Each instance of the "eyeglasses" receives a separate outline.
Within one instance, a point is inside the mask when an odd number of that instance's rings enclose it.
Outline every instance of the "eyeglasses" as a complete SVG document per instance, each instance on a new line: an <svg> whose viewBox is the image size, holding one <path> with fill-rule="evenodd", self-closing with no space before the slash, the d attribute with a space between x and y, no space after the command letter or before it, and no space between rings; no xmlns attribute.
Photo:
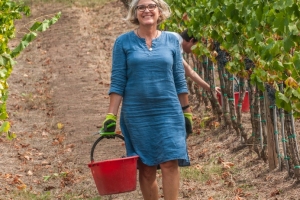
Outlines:
<svg viewBox="0 0 300 200"><path fill-rule="evenodd" d="M140 5L135 8L141 12L143 12L148 8L149 11L152 11L156 9L157 5L155 4L148 4L147 6L145 5Z"/></svg>

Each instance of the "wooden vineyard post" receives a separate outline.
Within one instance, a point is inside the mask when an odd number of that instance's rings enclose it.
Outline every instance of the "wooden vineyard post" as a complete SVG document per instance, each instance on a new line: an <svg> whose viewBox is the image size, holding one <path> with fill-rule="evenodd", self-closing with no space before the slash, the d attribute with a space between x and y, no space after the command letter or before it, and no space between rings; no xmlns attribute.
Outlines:
<svg viewBox="0 0 300 200"><path fill-rule="evenodd" d="M220 85L222 94L221 100L222 104L222 109L224 122L226 127L230 128L232 127L232 123L230 119L229 111L229 107L227 93L226 82L228 78L226 73L225 70L225 66L228 61L229 54L226 52L220 49L218 42L216 45L215 43L215 49L218 54L219 55L215 58L217 59L218 73L220 81Z"/></svg>
<svg viewBox="0 0 300 200"><path fill-rule="evenodd" d="M191 95L194 95L195 93L195 91L193 89L193 80L190 79L192 78L187 78L186 81L187 79L187 83L188 89ZM184 54L184 58L187 63L189 64L189 54Z"/></svg>
<svg viewBox="0 0 300 200"><path fill-rule="evenodd" d="M203 72L203 78L206 83L208 80L208 71L207 73L208 67L208 57L206 56L205 55L202 62ZM204 90L202 90L202 95L206 110L209 104L208 101L209 103L207 96L207 92Z"/></svg>
<svg viewBox="0 0 300 200"><path fill-rule="evenodd" d="M274 119L272 124L272 114L274 113L270 113L270 109L268 108L271 108L270 102L267 97L267 91L264 92L264 94L266 115L266 119L267 139L267 144L268 160L269 168L270 170L274 170L277 167L278 163L278 155L280 155L279 151L279 147L277 150L276 146L278 146L278 130L275 128L274 127L277 127L277 120L276 115L274 115ZM274 105L272 105L274 111L276 112L276 106ZM276 139L277 136L277 141ZM273 125L274 122L274 126Z"/></svg>
<svg viewBox="0 0 300 200"><path fill-rule="evenodd" d="M238 126L235 104L234 94L233 89L233 82L234 78L232 74L225 70L228 75L228 78L226 82L225 80L225 84L227 89L227 93L229 104L229 109L230 113L231 121L233 127L236 132L237 136L240 136L240 130Z"/></svg>
<svg viewBox="0 0 300 200"><path fill-rule="evenodd" d="M242 123L242 106L245 96L246 91L246 87L245 82L246 82L244 78L239 78L239 97L237 107L237 120L238 126L240 130L241 136L244 143L246 142L248 138L247 139L247 134L244 127Z"/></svg>
<svg viewBox="0 0 300 200"><path fill-rule="evenodd" d="M200 63L198 59L193 55L191 55L191 57L193 64L193 69L199 76L200 77L202 78L202 66L200 66ZM200 88L196 82L193 86L197 100L198 100L198 104L197 105L194 109L199 109L200 105L201 101L202 103L201 90L202 90L204 89L200 89Z"/></svg>
<svg viewBox="0 0 300 200"><path fill-rule="evenodd" d="M290 137L291 133L291 129L289 113L286 111L284 111L284 125L285 129L284 130L286 141L287 152L287 156L286 158L288 161L288 165L289 165L288 169L289 169L288 173L290 177L292 177L294 176L293 161L293 147L290 142L290 141L292 138Z"/></svg>
<svg viewBox="0 0 300 200"><path fill-rule="evenodd" d="M287 134L289 143L290 153L291 165L294 171L294 177L298 180L300 180L300 168L299 155L299 151L297 142L296 137L294 125L294 121L293 112L289 112L286 116L289 126L288 128L287 126Z"/></svg>
<svg viewBox="0 0 300 200"><path fill-rule="evenodd" d="M259 102L260 110L260 118L261 136L261 154L261 158L266 162L268 160L267 149L267 135L266 112L265 100L263 91L259 90L259 96L260 104Z"/></svg>
<svg viewBox="0 0 300 200"><path fill-rule="evenodd" d="M215 86L214 69L214 63L210 60L208 58L208 71L207 69L208 78L207 83L209 83L210 87L211 88L209 92L206 93L209 93L208 97L211 103L214 113L216 113L218 117L218 121L221 121L222 110L220 104L218 102L215 90Z"/></svg>
<svg viewBox="0 0 300 200"><path fill-rule="evenodd" d="M293 115L293 111L292 110L290 118L291 116L292 133L291 138L293 138L294 152L295 157L294 166L295 175L298 181L300 180L300 164L299 149L298 145L297 140L295 129L295 124Z"/></svg>
<svg viewBox="0 0 300 200"><path fill-rule="evenodd" d="M280 125L281 123L280 129L282 144L283 149L284 153L284 159L286 168L289 175L290 175L289 158L288 154L289 150L288 149L288 145L287 143L288 141L286 137L285 130L285 117L283 108L281 108L280 110L279 108L280 118ZM283 90L283 84L281 83L278 84L280 92L284 91Z"/></svg>
<svg viewBox="0 0 300 200"><path fill-rule="evenodd" d="M260 159L261 157L259 149L259 141L261 145L260 144L261 148L263 146L262 142L261 131L260 114L260 107L259 94L257 86L255 86L254 100L253 109L253 120L252 129L253 145L253 149L257 154Z"/></svg>

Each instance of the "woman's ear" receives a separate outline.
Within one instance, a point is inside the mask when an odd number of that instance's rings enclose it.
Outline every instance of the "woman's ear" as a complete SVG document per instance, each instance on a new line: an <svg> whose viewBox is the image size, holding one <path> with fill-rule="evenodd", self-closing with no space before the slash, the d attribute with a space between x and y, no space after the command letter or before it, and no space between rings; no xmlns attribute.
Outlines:
<svg viewBox="0 0 300 200"><path fill-rule="evenodd" d="M161 22L162 21L162 17L160 9L159 11L158 15L159 13L158 20L156 21Z"/></svg>

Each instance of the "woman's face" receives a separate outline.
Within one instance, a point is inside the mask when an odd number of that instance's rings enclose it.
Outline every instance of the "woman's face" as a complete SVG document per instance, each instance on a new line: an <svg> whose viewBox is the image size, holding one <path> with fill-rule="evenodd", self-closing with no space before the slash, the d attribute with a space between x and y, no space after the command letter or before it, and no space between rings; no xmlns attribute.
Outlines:
<svg viewBox="0 0 300 200"><path fill-rule="evenodd" d="M136 13L140 26L147 25L156 25L159 17L160 16L160 12L155 2L151 0L140 0L137 5Z"/></svg>

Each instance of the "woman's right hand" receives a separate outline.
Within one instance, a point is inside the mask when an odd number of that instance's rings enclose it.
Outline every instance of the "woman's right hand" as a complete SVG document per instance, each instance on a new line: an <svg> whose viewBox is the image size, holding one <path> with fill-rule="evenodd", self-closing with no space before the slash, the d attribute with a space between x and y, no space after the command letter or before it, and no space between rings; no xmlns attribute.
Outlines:
<svg viewBox="0 0 300 200"><path fill-rule="evenodd" d="M116 128L116 126L117 116L111 113L108 113L106 116L106 118L103 123L101 130L101 132L115 132Z"/></svg>

